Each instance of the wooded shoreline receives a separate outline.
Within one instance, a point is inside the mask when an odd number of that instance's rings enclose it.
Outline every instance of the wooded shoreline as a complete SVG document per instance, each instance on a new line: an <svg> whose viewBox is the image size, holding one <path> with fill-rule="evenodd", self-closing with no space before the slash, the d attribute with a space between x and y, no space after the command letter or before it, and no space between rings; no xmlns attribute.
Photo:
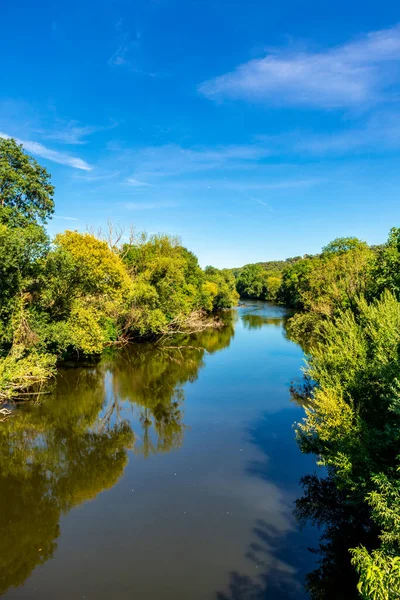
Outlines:
<svg viewBox="0 0 400 600"><path fill-rule="evenodd" d="M327 534L330 542L320 546L320 572L308 579L307 588L311 598L319 598L321 576L327 588L334 589L336 575L331 569L331 558L344 518L362 532L347 554L359 576L358 589L364 599L391 600L400 596L400 228L391 229L387 242L375 248L356 238L338 238L323 248L321 254L230 269L200 268L196 256L180 244L180 240L166 235L131 234L125 241L122 231L111 228L109 237L67 230L50 239L44 227L54 211L54 190L48 173L13 140L1 138L0 143L0 403L26 393L33 384L44 383L55 374L57 365L76 356L99 356L107 347L149 337L154 339L221 326L214 318L218 311L235 306L240 297L275 301L298 311L288 320L288 334L302 345L308 356L304 390L298 393L305 407L305 417L295 428L301 452L315 454L328 473L325 477L304 479L305 494L296 505L301 519L321 523L329 516ZM326 506L322 514L314 498L321 498L328 489L332 516Z"/></svg>

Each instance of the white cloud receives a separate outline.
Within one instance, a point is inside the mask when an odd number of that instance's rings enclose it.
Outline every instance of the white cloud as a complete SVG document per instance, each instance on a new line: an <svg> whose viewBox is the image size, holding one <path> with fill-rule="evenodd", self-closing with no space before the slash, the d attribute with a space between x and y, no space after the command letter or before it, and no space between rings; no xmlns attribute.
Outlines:
<svg viewBox="0 0 400 600"><path fill-rule="evenodd" d="M74 175L74 180L89 182L107 181L108 180L113 179L122 173L119 171L112 171L114 172L104 174L82 175Z"/></svg>
<svg viewBox="0 0 400 600"><path fill-rule="evenodd" d="M291 145L293 150L297 153L319 155L341 155L368 152L379 153L383 151L398 150L400 147L400 114L395 112L379 112L374 115L362 125L345 129L339 129L330 134L322 134L302 135L298 140L292 139Z"/></svg>
<svg viewBox="0 0 400 600"><path fill-rule="evenodd" d="M237 67L234 71L206 81L199 86L199 92L211 99L235 98L267 102L275 104L305 105L323 108L350 108L375 103L382 100L386 92L400 83L399 71L400 63L400 25L389 29L369 33L360 39L335 48L319 52L296 52L272 51L264 58L252 60Z"/></svg>
<svg viewBox="0 0 400 600"><path fill-rule="evenodd" d="M214 181L209 187L213 189L220 189L244 192L249 191L280 190L296 188L311 188L324 182L321 178L286 179L273 181L257 180L253 178L250 180L245 182L241 181L236 182L231 180L227 181Z"/></svg>
<svg viewBox="0 0 400 600"><path fill-rule="evenodd" d="M168 208L174 208L178 206L178 204L171 202L151 202L149 203L127 203L123 205L123 208L130 210L150 210Z"/></svg>
<svg viewBox="0 0 400 600"><path fill-rule="evenodd" d="M120 66L129 65L131 62L131 58L130 56L133 51L138 48L138 44L136 40L134 41L130 41L126 43L121 44L110 58L108 62L109 66Z"/></svg>
<svg viewBox="0 0 400 600"><path fill-rule="evenodd" d="M54 130L46 131L40 129L36 131L47 139L51 139L63 143L70 145L81 145L87 143L86 137L98 132L111 130L118 126L117 122L113 121L108 125L102 126L82 125L75 121L74 120L66 122L58 119L56 123L56 127Z"/></svg>
<svg viewBox="0 0 400 600"><path fill-rule="evenodd" d="M85 144L87 142L84 138L101 129L96 127L88 126L81 126L71 123L58 130L44 134L46 138L56 140L66 144L75 145Z"/></svg>
<svg viewBox="0 0 400 600"><path fill-rule="evenodd" d="M134 187L154 187L152 184L142 181L132 177L131 177L127 179L127 183L130 185Z"/></svg>
<svg viewBox="0 0 400 600"><path fill-rule="evenodd" d="M53 162L82 170L89 171L93 168L88 163L81 159L46 147L40 143L32 141L28 141L15 138L18 144L22 144L25 150L33 154L49 160ZM0 132L0 137L8 139L12 137L7 134Z"/></svg>
<svg viewBox="0 0 400 600"><path fill-rule="evenodd" d="M116 50L108 60L108 65L115 67L120 67L122 66L127 67L131 70L141 73L142 72L138 65L142 63L143 55L143 51L141 43L141 32L137 30L133 33L123 32L123 23L121 19L117 24L116 29L119 33L118 37L120 42Z"/></svg>
<svg viewBox="0 0 400 600"><path fill-rule="evenodd" d="M173 144L161 146L147 147L132 155L135 176L130 180L142 182L142 178L155 177L176 176L190 173L231 167L236 169L249 166L270 155L269 149L259 144L249 145L231 145L212 148L186 148Z"/></svg>

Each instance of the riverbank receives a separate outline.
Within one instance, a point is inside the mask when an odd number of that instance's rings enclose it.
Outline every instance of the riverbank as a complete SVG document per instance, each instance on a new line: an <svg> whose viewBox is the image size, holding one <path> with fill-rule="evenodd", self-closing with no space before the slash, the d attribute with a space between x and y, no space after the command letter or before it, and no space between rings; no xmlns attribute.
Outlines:
<svg viewBox="0 0 400 600"><path fill-rule="evenodd" d="M57 360L56 356L48 354L42 354L31 351L27 356L23 346L12 348L8 355L0 360L0 404L14 400L20 400L29 396L34 397L49 380L55 377L57 370L67 364L87 362L91 364L100 360L101 354L87 355L70 355ZM181 335L193 335L209 329L218 330L226 326L220 314L211 315L204 311L195 311L184 318L179 317L169 323L168 327L157 333L148 334L144 336L127 335L113 342L108 342L103 350L125 346L129 344L149 342L156 344L161 342L170 337Z"/></svg>
<svg viewBox="0 0 400 600"><path fill-rule="evenodd" d="M306 573L315 568L315 557L306 548L316 545L318 534L309 527L300 532L292 515L293 501L301 492L297 479L315 469L314 460L298 452L291 424L302 416L302 408L290 401L289 384L301 374L302 350L285 337L285 309L254 301L231 312L224 310L225 327L165 340L165 345L148 343L132 344L104 356L95 366L60 371L39 404L25 403L17 407L18 415L0 428L1 461L0 478L4 508L0 512L0 554L1 592L7 600L68 599L77 595L124 600L134 592L139 598L177 600L230 599L241 593L282 594L293 600L306 600L302 586Z"/></svg>

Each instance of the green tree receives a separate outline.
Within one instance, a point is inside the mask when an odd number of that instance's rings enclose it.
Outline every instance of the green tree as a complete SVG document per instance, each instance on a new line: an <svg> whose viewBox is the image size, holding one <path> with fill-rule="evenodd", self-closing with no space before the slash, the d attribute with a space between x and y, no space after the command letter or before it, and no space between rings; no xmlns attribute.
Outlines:
<svg viewBox="0 0 400 600"><path fill-rule="evenodd" d="M377 249L376 267L373 274L375 286L372 295L377 296L385 289L390 289L400 300L400 228L392 228L389 233L387 243Z"/></svg>
<svg viewBox="0 0 400 600"><path fill-rule="evenodd" d="M133 302L131 314L131 327L142 335L164 331L169 326L181 323L194 311L209 307L206 292L203 288L204 280L204 275L194 254L182 247L179 239L164 235L155 235L148 237L144 236L130 245L124 245L121 253L133 280Z"/></svg>
<svg viewBox="0 0 400 600"><path fill-rule="evenodd" d="M279 294L282 282L282 276L280 272L270 272L266 271L264 275L265 282L264 289L265 299L271 302L277 301Z"/></svg>
<svg viewBox="0 0 400 600"><path fill-rule="evenodd" d="M239 295L236 290L236 282L233 273L228 269L224 269L220 270L211 266L207 266L205 269L205 274L206 282L212 283L217 286L212 293L212 302L214 310L220 310L230 308L236 305L239 299Z"/></svg>
<svg viewBox="0 0 400 600"><path fill-rule="evenodd" d="M378 531L373 541L353 549L353 561L360 574L359 590L365 598L377 600L393 600L400 587L400 521L398 514L400 503L400 473L398 467L398 456L400 440L400 388L398 377L400 366L400 302L387 290L380 299L369 304L365 298L359 298L353 306L341 311L334 318L323 321L319 342L312 347L307 374L315 386L305 405L306 418L297 426L297 435L302 451L315 453L326 468L335 485L341 492L343 501L367 513Z"/></svg>
<svg viewBox="0 0 400 600"><path fill-rule="evenodd" d="M54 189L50 182L50 176L46 169L38 164L36 160L24 152L22 145L18 145L14 139L0 138L0 208L16 211L32 221L38 221L45 222L52 214L54 210L54 204L53 199Z"/></svg>
<svg viewBox="0 0 400 600"><path fill-rule="evenodd" d="M278 296L280 301L290 307L298 309L305 309L304 294L307 290L309 285L309 275L313 268L313 258L307 258L295 262L295 263L284 270L282 276L282 281Z"/></svg>
<svg viewBox="0 0 400 600"><path fill-rule="evenodd" d="M335 239L326 245L322 250L322 255L329 255L331 254L349 252L347 251L363 248L367 248L367 244L355 237L341 237Z"/></svg>
<svg viewBox="0 0 400 600"><path fill-rule="evenodd" d="M237 280L237 290L241 298L251 298L256 299L265 297L265 286L264 269L259 265L255 264L245 265L241 271Z"/></svg>
<svg viewBox="0 0 400 600"><path fill-rule="evenodd" d="M33 301L33 294L40 271L40 261L47 254L49 243L48 238L43 228L34 223L26 223L21 227L16 227L0 222L0 343L9 348L12 343L15 329L18 325L13 318L13 314L16 318L21 303L29 303Z"/></svg>

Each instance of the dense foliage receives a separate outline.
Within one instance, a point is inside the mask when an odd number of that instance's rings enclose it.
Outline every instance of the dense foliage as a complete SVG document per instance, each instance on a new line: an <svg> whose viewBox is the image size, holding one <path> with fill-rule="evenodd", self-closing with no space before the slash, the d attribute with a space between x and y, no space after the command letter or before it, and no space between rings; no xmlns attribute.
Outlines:
<svg viewBox="0 0 400 600"><path fill-rule="evenodd" d="M358 590L363 598L381 600L400 598L400 293L399 285L400 247L400 229L392 229L387 244L373 249L353 238L336 240L324 248L321 255L299 261L284 272L280 294L283 301L302 310L289 321L289 331L299 340L304 341L309 353L306 375L307 379L303 400L306 414L305 419L297 425L297 436L302 451L316 454L327 473L325 478L309 478L304 481L306 494L297 504L298 513L303 520L309 518L326 527L320 550L320 567L308 578L308 590L313 598L336 598L340 570L333 567L335 549L347 543L346 554L340 569L343 575L343 564L350 566L350 560L359 574Z"/></svg>
<svg viewBox="0 0 400 600"><path fill-rule="evenodd" d="M196 257L180 244L179 240L165 235L136 236L123 245L105 241L90 233L67 231L50 240L43 225L53 212L53 190L48 173L13 140L0 139L0 400L23 390L35 381L43 381L52 374L56 362L76 354L100 354L107 345L141 336L154 336L169 332L204 328L205 318L213 312L236 304L238 298L232 273L209 267L204 271L200 268Z"/></svg>

